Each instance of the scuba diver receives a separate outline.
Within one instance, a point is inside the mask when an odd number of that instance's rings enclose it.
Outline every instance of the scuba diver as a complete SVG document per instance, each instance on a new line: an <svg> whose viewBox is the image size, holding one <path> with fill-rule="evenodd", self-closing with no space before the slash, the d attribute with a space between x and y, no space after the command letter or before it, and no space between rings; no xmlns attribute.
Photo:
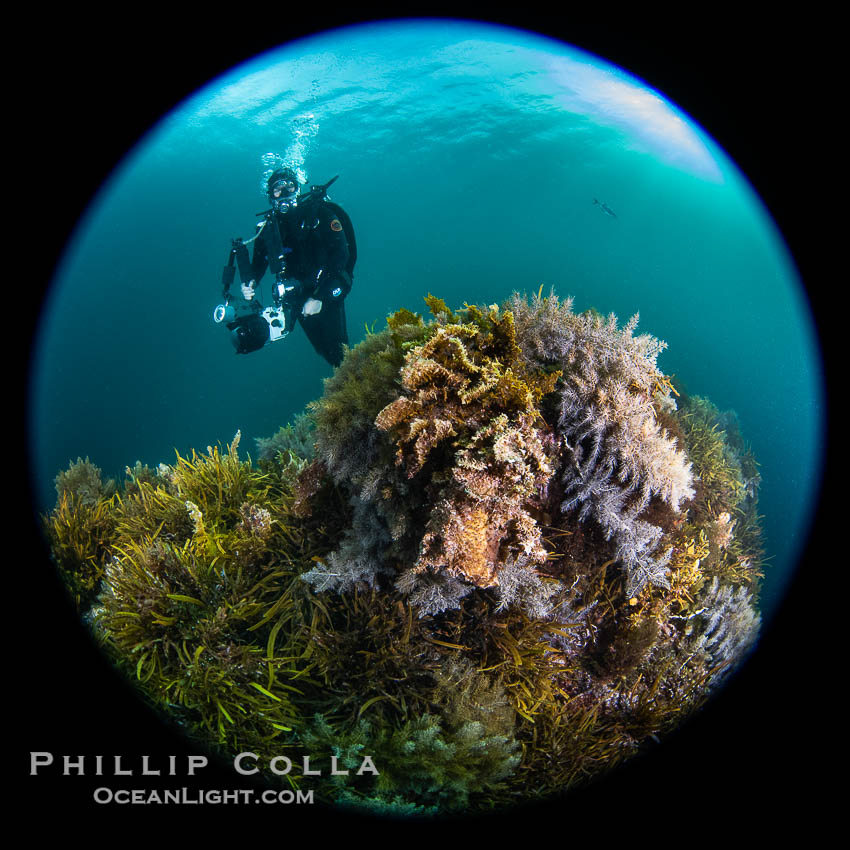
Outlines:
<svg viewBox="0 0 850 850"><path fill-rule="evenodd" d="M352 286L352 273L356 258L356 245L352 223L343 209L328 199L327 190L337 177L301 195L298 177L291 168L279 168L267 180L267 194L272 207L264 212L255 237L247 242L235 239L223 280L224 304L217 307L214 316L216 322L225 322L238 353L248 353L287 336L299 322L317 353L334 366L339 365L348 341L344 302ZM273 305L263 309L254 291L268 267L274 275ZM229 289L234 277L234 259L238 262L243 303L232 305ZM249 264L246 245L255 241L253 257Z"/></svg>

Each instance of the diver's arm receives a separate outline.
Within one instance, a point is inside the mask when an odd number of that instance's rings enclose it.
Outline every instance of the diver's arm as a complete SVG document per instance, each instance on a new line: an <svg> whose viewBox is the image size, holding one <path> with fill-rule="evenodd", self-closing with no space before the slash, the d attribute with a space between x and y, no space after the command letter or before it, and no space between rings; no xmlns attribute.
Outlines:
<svg viewBox="0 0 850 850"><path fill-rule="evenodd" d="M321 301L330 300L342 300L348 295L352 287L352 279L349 273L344 268L334 273L323 273L314 292L312 297Z"/></svg>
<svg viewBox="0 0 850 850"><path fill-rule="evenodd" d="M243 295L247 300L251 300L254 294L254 290L262 278L268 266L268 253L267 244L261 232L254 243L254 252L251 264L251 281L241 283Z"/></svg>
<svg viewBox="0 0 850 850"><path fill-rule="evenodd" d="M350 291L352 286L352 279L346 268L350 255L350 251L345 233L339 220L331 214L325 216L321 226L324 230L327 249L327 262L316 283L312 298L319 301L344 299Z"/></svg>

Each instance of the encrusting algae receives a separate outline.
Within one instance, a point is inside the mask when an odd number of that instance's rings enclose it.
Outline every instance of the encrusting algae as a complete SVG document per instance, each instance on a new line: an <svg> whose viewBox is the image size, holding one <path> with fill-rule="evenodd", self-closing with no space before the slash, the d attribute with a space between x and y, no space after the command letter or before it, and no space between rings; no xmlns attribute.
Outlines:
<svg viewBox="0 0 850 850"><path fill-rule="evenodd" d="M80 459L57 478L58 504L44 521L55 561L79 607L106 650L153 704L204 745L228 757L243 752L337 765L316 778L293 770L284 781L315 790L318 799L380 813L426 815L489 810L562 792L602 774L665 735L702 704L754 645L760 623L757 601L763 559L757 506L758 470L731 415L720 413L706 398L682 398L655 362L665 344L597 312L573 313L571 300L538 296L453 311L439 298L426 297L432 320L402 309L350 351L307 412L260 445L258 465L239 458L238 442L156 468L128 468L122 486L101 482L98 468ZM379 772L349 771L367 754Z"/></svg>

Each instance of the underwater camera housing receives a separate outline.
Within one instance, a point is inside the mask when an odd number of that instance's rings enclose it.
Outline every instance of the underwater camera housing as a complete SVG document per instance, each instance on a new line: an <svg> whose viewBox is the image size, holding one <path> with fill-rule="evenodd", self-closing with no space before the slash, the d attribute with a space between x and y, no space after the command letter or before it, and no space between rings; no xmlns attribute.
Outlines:
<svg viewBox="0 0 850 850"><path fill-rule="evenodd" d="M237 354L246 354L259 350L267 344L284 338L289 331L284 309L272 306L264 309L257 305L247 309L239 310L231 304L226 303L217 305L212 316L216 323L223 323L230 331L230 337Z"/></svg>
<svg viewBox="0 0 850 850"><path fill-rule="evenodd" d="M224 301L214 308L213 319L218 324L224 324L231 333L230 337L237 354L245 354L259 350L269 343L277 341L288 335L292 324L291 312L287 312L280 304L280 297L276 297L274 306L263 308L258 300L245 301L239 298L234 304L229 293L235 277L237 264L242 281L250 280L251 270L245 243L240 239L234 239L222 277L222 296Z"/></svg>

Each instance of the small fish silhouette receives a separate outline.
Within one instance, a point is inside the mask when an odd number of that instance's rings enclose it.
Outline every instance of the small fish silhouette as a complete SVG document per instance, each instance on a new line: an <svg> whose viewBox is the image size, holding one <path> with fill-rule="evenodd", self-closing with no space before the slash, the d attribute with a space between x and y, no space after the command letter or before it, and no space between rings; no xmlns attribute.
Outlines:
<svg viewBox="0 0 850 850"><path fill-rule="evenodd" d="M616 219L618 218L615 212L606 204L597 200L595 197L592 204L599 205L604 213Z"/></svg>

